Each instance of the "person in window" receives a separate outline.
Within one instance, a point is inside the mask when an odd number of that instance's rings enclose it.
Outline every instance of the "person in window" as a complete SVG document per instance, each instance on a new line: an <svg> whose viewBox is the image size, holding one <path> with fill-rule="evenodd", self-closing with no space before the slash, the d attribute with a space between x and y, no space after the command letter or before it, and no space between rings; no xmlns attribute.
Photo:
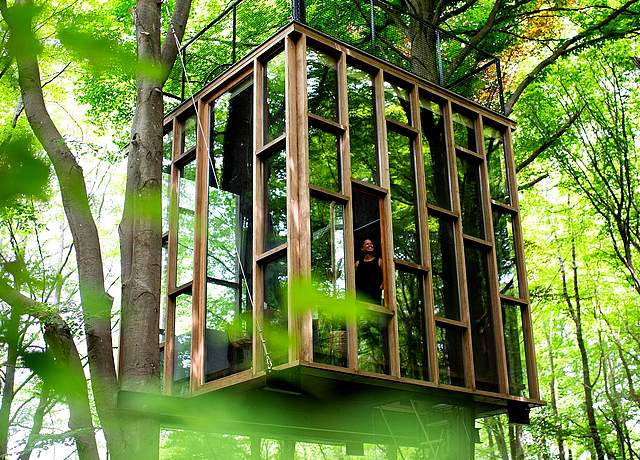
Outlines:
<svg viewBox="0 0 640 460"><path fill-rule="evenodd" d="M382 263L381 258L376 256L375 251L375 245L371 239L365 239L362 244L361 249L362 256L355 264L356 298L363 301L380 305L382 301L383 282Z"/></svg>

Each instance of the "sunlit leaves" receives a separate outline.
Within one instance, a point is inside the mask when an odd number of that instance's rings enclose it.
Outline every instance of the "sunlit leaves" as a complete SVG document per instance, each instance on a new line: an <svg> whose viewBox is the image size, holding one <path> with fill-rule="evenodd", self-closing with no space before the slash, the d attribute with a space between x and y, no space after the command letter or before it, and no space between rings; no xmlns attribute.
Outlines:
<svg viewBox="0 0 640 460"><path fill-rule="evenodd" d="M32 138L23 134L17 134L0 141L0 208L16 205L19 200L25 198L43 198L48 184L49 174L49 167L44 161L36 156Z"/></svg>

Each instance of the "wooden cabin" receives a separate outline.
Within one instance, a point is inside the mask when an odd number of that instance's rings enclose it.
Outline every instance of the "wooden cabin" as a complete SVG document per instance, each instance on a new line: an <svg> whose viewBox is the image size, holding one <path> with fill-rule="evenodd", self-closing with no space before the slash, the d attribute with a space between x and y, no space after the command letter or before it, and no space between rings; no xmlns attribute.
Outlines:
<svg viewBox="0 0 640 460"><path fill-rule="evenodd" d="M474 418L506 412L514 422L527 423L529 408L540 405L512 144L512 120L297 22L292 22L166 116L164 162L164 269L160 340L166 401L180 401L181 415L161 409L166 426L193 426L218 431L346 444L355 453L362 442L417 446L440 441L450 452L436 458L471 458L475 439ZM326 304L313 295L296 297L295 286L307 280L318 293L331 299ZM216 415L197 423L208 404L218 404ZM371 260L365 275L357 272Z"/></svg>

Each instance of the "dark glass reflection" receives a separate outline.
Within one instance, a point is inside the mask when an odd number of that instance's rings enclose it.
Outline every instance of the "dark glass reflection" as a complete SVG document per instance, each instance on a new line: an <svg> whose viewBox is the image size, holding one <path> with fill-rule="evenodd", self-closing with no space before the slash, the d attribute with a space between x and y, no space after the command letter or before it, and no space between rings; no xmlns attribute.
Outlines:
<svg viewBox="0 0 640 460"><path fill-rule="evenodd" d="M211 148L210 157L215 169L209 168L207 240L207 298L205 332L205 381L216 379L247 368L251 363L251 291L253 259L252 220L253 120L252 105L253 87L251 82L245 82L217 99L211 108Z"/></svg>
<svg viewBox="0 0 640 460"><path fill-rule="evenodd" d="M374 313L370 313L360 317L358 323L358 365L359 369L366 371L385 374L389 374L389 356L388 333L388 326L389 318L385 315Z"/></svg>
<svg viewBox="0 0 640 460"><path fill-rule="evenodd" d="M288 362L288 316L287 259L283 257L266 264L263 269L263 288L264 292L263 313L263 334L267 350L274 366Z"/></svg>
<svg viewBox="0 0 640 460"><path fill-rule="evenodd" d="M518 277L514 241L512 215L495 210L493 216L496 255L498 270L498 277L500 293L506 295L518 298L520 293L519 292Z"/></svg>
<svg viewBox="0 0 640 460"><path fill-rule="evenodd" d="M475 127L474 120L470 117L461 113L453 113L454 140L456 145L472 151L476 151L477 147L475 136Z"/></svg>
<svg viewBox="0 0 640 460"><path fill-rule="evenodd" d="M181 167L179 174L178 201L177 255L176 270L176 285L179 286L187 282L192 280L193 274L194 241L195 207L196 171L196 163L193 161Z"/></svg>
<svg viewBox="0 0 640 460"><path fill-rule="evenodd" d="M191 294L185 293L177 296L175 300L174 333L173 368L174 392L178 394L185 394L189 392L189 387L191 363L192 312Z"/></svg>
<svg viewBox="0 0 640 460"><path fill-rule="evenodd" d="M483 248L477 248L467 244L465 248L465 257L471 328L471 335L473 346L473 355L476 385L478 389L497 392L499 388L498 383L493 315L491 305L487 260L487 251Z"/></svg>
<svg viewBox="0 0 640 460"><path fill-rule="evenodd" d="M444 119L440 105L425 98L421 98L420 116L423 154L424 158L425 178L428 202L447 209L451 209L451 198L449 178L449 166L447 154Z"/></svg>
<svg viewBox="0 0 640 460"><path fill-rule="evenodd" d="M385 113L385 117L408 125L411 123L409 91L403 88L385 81L384 83Z"/></svg>
<svg viewBox="0 0 640 460"><path fill-rule="evenodd" d="M287 242L287 213L286 188L287 190L286 154L286 150L279 150L268 157L264 162L264 176L265 180L264 184L265 214L264 250L266 251Z"/></svg>
<svg viewBox="0 0 640 460"><path fill-rule="evenodd" d="M338 366L347 367L348 363L348 336L346 322L345 316L324 312L321 308L313 313L313 360L316 362Z"/></svg>
<svg viewBox="0 0 640 460"><path fill-rule="evenodd" d="M411 141L408 137L389 131L388 135L389 157L389 167L391 182L391 197L392 219L394 246L394 257L419 263L419 241L417 217L416 191L414 161L414 154Z"/></svg>
<svg viewBox="0 0 640 460"><path fill-rule="evenodd" d="M161 281L160 300L159 323L159 343L165 342L167 310L167 280L168 258L168 240L164 240L162 244L162 262Z"/></svg>
<svg viewBox="0 0 640 460"><path fill-rule="evenodd" d="M309 112L331 120L337 120L338 112L337 65L336 59L324 53L312 49L308 49L307 56L307 74L308 108Z"/></svg>
<svg viewBox="0 0 640 460"><path fill-rule="evenodd" d="M460 320L459 298L454 229L451 221L445 218L429 216L428 223L431 254L432 274L432 283L435 315L456 320Z"/></svg>
<svg viewBox="0 0 640 460"><path fill-rule="evenodd" d="M423 304L422 276L413 273L396 270L396 291L400 356L401 376L429 381L429 373L427 343L425 328L425 320Z"/></svg>
<svg viewBox="0 0 640 460"><path fill-rule="evenodd" d="M463 331L449 327L436 327L436 343L440 383L458 386L465 386L464 375L463 346Z"/></svg>
<svg viewBox="0 0 640 460"><path fill-rule="evenodd" d="M164 233L168 231L169 225L170 182L171 172L172 150L173 132L171 131L163 135L163 150L162 173L162 187L161 191L162 209L162 232Z"/></svg>
<svg viewBox="0 0 640 460"><path fill-rule="evenodd" d="M266 66L264 86L264 118L265 122L264 131L264 144L268 143L285 133L285 57L284 53L280 53L267 62Z"/></svg>
<svg viewBox="0 0 640 460"><path fill-rule="evenodd" d="M187 152L195 148L196 144L197 134L197 120L195 114L185 120L183 127L182 140L183 140L182 145L183 146L182 153Z"/></svg>
<svg viewBox="0 0 640 460"><path fill-rule="evenodd" d="M481 195L479 167L478 163L458 156L457 160L458 172L458 181L460 201L462 212L462 219L463 233L480 238L485 238L484 228L483 207Z"/></svg>
<svg viewBox="0 0 640 460"><path fill-rule="evenodd" d="M352 199L354 238L354 258L356 262L355 273L357 299L370 303L381 304L383 295L383 268L381 248L380 213L380 198L358 187L354 187L352 191ZM365 248L365 243L371 247Z"/></svg>
<svg viewBox="0 0 640 460"><path fill-rule="evenodd" d="M521 306L505 303L503 303L502 308L504 336L508 375L509 379L509 391L511 395L525 397L529 396L527 375L524 336L524 332L522 322Z"/></svg>
<svg viewBox="0 0 640 460"><path fill-rule="evenodd" d="M338 137L334 134L327 132L315 127L309 126L309 178L310 184L330 190L335 191L340 191L340 170Z"/></svg>
<svg viewBox="0 0 640 460"><path fill-rule="evenodd" d="M508 190L506 167L506 161L503 137L502 133L490 126L484 125L484 144L489 176L489 182L491 197L492 199L506 203L510 203L510 198Z"/></svg>
<svg viewBox="0 0 640 460"><path fill-rule="evenodd" d="M373 79L370 74L352 67L347 67L347 84L349 115L349 127L351 162L351 177L358 180L379 184L379 168L376 135L376 121Z"/></svg>

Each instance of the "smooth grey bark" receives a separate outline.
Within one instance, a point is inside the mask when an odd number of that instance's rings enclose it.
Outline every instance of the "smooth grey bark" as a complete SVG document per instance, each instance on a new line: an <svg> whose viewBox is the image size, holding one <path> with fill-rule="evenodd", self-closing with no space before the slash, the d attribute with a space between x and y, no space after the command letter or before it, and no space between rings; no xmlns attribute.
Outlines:
<svg viewBox="0 0 640 460"><path fill-rule="evenodd" d="M2 395L0 409L0 459L7 455L11 408L14 397L15 374L18 355L19 341L19 315L15 308L11 307L10 314L6 326L7 358L5 368L4 381L2 389Z"/></svg>

